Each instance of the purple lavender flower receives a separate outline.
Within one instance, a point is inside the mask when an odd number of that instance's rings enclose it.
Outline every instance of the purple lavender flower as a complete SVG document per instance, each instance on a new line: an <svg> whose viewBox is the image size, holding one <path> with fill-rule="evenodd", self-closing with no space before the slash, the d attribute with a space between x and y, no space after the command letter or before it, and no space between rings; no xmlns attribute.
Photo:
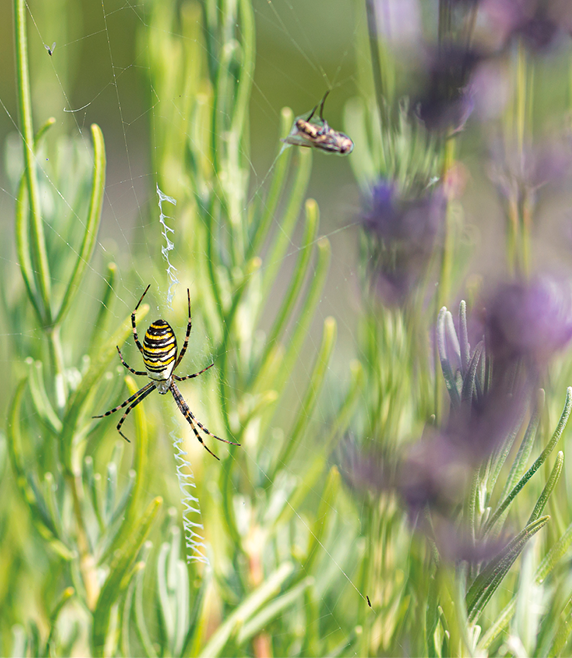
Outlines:
<svg viewBox="0 0 572 658"><path fill-rule="evenodd" d="M446 434L435 434L434 436L426 437L412 445L403 458L395 480L395 486L405 504L410 519L415 522L425 510L432 510L446 516L461 502L470 474L466 446L455 444Z"/></svg>
<svg viewBox="0 0 572 658"><path fill-rule="evenodd" d="M340 456L340 472L344 481L350 489L359 494L378 493L391 487L390 478L390 469L387 461L379 447L375 446L367 450L357 444L353 437L349 435L341 445Z"/></svg>
<svg viewBox="0 0 572 658"><path fill-rule="evenodd" d="M405 199L399 194L395 185L382 179L373 189L365 211L362 217L362 223L367 240L366 254L370 284L387 306L405 303L424 272L439 236L446 208L445 197L440 187Z"/></svg>
<svg viewBox="0 0 572 658"><path fill-rule="evenodd" d="M522 39L531 50L541 52L550 48L567 32L569 32L572 24L572 12L568 3L557 0L483 0L482 9L487 16L492 27L501 34L502 41L507 44L514 39Z"/></svg>
<svg viewBox="0 0 572 658"><path fill-rule="evenodd" d="M413 104L419 118L429 131L446 132L451 130L455 132L462 129L474 108L474 89L471 83L475 71L478 65L483 59L482 55L473 51L453 45L441 46L438 51L427 54L426 59L429 64L426 73L426 81L422 93Z"/></svg>
<svg viewBox="0 0 572 658"><path fill-rule="evenodd" d="M495 369L506 366L517 361L521 361L536 372L547 365L551 358L568 344L572 337L572 299L570 287L553 279L543 278L531 282L517 281L501 285L490 298L486 306L485 330L488 351L495 361Z"/></svg>

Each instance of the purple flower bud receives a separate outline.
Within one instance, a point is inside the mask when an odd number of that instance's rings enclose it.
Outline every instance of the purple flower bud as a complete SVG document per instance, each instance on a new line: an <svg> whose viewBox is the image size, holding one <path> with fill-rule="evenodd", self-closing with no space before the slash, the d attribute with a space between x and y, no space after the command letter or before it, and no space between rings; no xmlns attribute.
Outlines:
<svg viewBox="0 0 572 658"><path fill-rule="evenodd" d="M536 369L546 366L554 354L565 347L572 337L572 299L570 287L547 277L530 282L518 281L501 285L487 302L485 324L487 349L495 361L495 367L522 359L526 364Z"/></svg>
<svg viewBox="0 0 572 658"><path fill-rule="evenodd" d="M396 305L404 303L424 272L441 231L446 209L445 197L440 187L408 198L402 197L392 183L383 179L374 187L361 221L367 239L366 256L370 285L387 305Z"/></svg>

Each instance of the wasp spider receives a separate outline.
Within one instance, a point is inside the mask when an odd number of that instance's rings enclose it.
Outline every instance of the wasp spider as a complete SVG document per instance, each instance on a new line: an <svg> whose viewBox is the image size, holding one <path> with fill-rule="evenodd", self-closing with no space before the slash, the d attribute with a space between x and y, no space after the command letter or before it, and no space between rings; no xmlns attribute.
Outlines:
<svg viewBox="0 0 572 658"><path fill-rule="evenodd" d="M188 300L188 320L184 343L178 357L176 338L172 328L166 321L159 319L152 323L146 333L142 345L139 340L137 332L135 314L150 286L148 285L131 315L132 326L135 343L143 357L146 372L134 370L126 363L118 346L117 348L121 362L131 373L140 376L147 376L151 381L121 404L101 415L93 416L93 418L101 418L106 417L123 408L128 407L116 426L118 431L125 440L129 442L126 436L121 432L121 428L128 414L155 389L163 395L170 391L179 409L191 427L197 439L210 454L219 459L206 445L197 430L197 426L206 434L222 442L232 445L241 445L217 437L198 421L189 408L175 382L195 378L210 369L214 363L194 374L181 377L174 374L186 352L192 327L190 293L187 288Z"/></svg>

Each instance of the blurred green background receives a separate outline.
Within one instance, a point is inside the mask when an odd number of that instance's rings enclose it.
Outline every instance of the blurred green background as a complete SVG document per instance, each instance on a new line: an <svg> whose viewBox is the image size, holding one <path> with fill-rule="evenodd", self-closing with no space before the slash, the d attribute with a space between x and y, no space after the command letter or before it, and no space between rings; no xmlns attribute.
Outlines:
<svg viewBox="0 0 572 658"><path fill-rule="evenodd" d="M72 392L96 361L97 341L90 345L90 361L84 359L91 323L107 289L103 281L109 261L118 264L107 319L97 333L108 361L85 398L75 439L83 473L61 470L53 429L46 431L35 400L22 402L26 465L18 479L1 453L2 476L13 508L0 519L9 538L0 551L8 570L0 580L1 601L19 623L39 619L39 635L48 647L64 585L101 580L89 606L73 602L58 627L64 640L92 632L73 624L94 614L93 644L101 653L108 629L104 597L112 575L121 573L128 584L116 582L123 655L138 628L137 645L175 656L185 634L185 655L197 655L208 638L238 655L247 644L249 655L267 656L267 627L292 655L413 655L428 646L422 618L444 643L447 632L457 640L466 630L447 604L453 568L434 564L430 546L418 541L394 496L367 491L341 478L336 463L359 479L370 457L355 446L396 451L448 415L445 388L434 366L433 329L440 303L456 309L460 295L473 302L482 279L489 283L507 272L505 209L491 180L491 154L502 140L503 116L514 90L506 61L490 76L488 98L455 138L454 192L450 192L451 269L439 284L437 251L410 307L389 308L368 299L363 287L367 259L359 260L361 198L371 181L357 174L366 156L394 148L402 155L409 145L397 129L365 137L351 133L362 99L365 121L375 115L364 3L356 1L252 0L256 30L256 61L247 127L237 137L251 178L239 216L245 225L264 212L265 195L282 162L277 158L282 107L291 107L294 117L310 111L330 88L325 114L330 125L356 138L356 149L347 159L293 148L288 182L311 166L310 182L293 213L300 218L279 259L277 281L264 282L288 206L286 192L274 210L272 228L248 257L223 241L216 259L208 251L213 216L231 233L228 205L241 196L240 168L226 150L228 134L209 134L222 162L195 163L212 155L190 127L184 135L192 145L177 164L183 174L169 182L173 141L169 128L185 103L182 81L172 93L153 87L169 78L160 67L181 34L161 23L161 11L178 14L180 3L53 0L29 3L28 24L31 82L36 129L51 115L56 119L45 150L60 178L42 199L47 213L71 205L83 219L88 196L85 180L76 198L75 173L90 170L89 149L79 155L57 141L64 135L89 138L92 122L102 127L107 153L107 175L101 225L93 257L62 336ZM201 420L219 436L242 432L243 450L216 445L223 462L208 461L186 425L205 529L216 567L212 580L193 568L183 572L179 513L170 511L153 528L154 549L141 543L132 549L134 565L114 562L119 541L107 535L123 514L117 494L133 484L141 448L148 460L131 528L147 528L155 511L146 505L159 493L173 506L181 500L168 436L176 413L171 399L150 398L133 418L126 425L133 444L116 442L115 422L92 423L91 417L127 397L113 343L127 341L128 363L139 368L127 319L146 284L153 283L140 336L150 320L168 313L181 345L188 284L194 301L194 328L185 372L204 367L219 349L217 364L196 387L183 388ZM23 290L13 236L16 189L22 161L17 112L12 7L0 5L0 144L4 158L0 173L0 216L5 277L2 360L12 379L0 399L3 418L20 378L36 367L26 357L44 361L49 398L54 398L59 373L48 371L47 329L38 328ZM71 546L81 535L81 513L71 514L74 487L105 491L110 501L105 521L92 522L88 556L99 560L93 569L53 555L46 539L31 527L42 514L22 499L22 480L39 481L49 502L50 483L62 475L54 508L63 509ZM534 247L530 269L569 274L572 248L571 190L561 181L555 187L533 189L538 204L530 234ZM531 131L540 143L556 139L569 148L569 47L537 59ZM46 224L57 287L66 281L64 260L72 261L80 229L71 216ZM412 49L386 66L395 73L394 98L418 95L425 50L419 38ZM567 528L571 478L564 478L550 512L555 518L525 572L532 584L534 569ZM180 205L162 205L175 232L170 260L180 273L172 310L165 303L167 282L155 182ZM544 446L561 412L569 367L562 361L546 381L548 396L540 433ZM425 190L434 184L428 174L448 174L446 143L419 138L427 154ZM303 278L276 341L264 344L299 267ZM517 590L518 574L510 573L482 624L490 627ZM520 528L551 472L547 464L518 509L509 522ZM306 293L327 269L328 242L332 245L331 266L314 307L304 307ZM435 35L437 2L420 2L424 33ZM192 89L192 103L228 101L201 79L202 89ZM193 174L215 211L181 187ZM186 616L176 632L169 624L182 601ZM145 598L147 625L143 624L131 602ZM556 619L566 608L559 589L552 600ZM289 354L290 340L301 327L302 339ZM396 174L384 161L376 176ZM329 449L343 440L349 456ZM154 631L153 647L140 628ZM210 127L205 112L199 129ZM228 188L228 170L237 175Z"/></svg>

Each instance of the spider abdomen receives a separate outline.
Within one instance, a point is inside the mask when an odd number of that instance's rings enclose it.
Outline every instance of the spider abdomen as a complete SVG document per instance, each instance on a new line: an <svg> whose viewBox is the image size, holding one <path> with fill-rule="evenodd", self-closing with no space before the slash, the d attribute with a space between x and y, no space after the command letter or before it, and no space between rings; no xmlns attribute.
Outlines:
<svg viewBox="0 0 572 658"><path fill-rule="evenodd" d="M150 326L145 335L143 343L143 358L146 370L150 378L154 380L168 380L171 376L177 354L177 347L176 338L172 328L166 321L160 319L153 322Z"/></svg>

